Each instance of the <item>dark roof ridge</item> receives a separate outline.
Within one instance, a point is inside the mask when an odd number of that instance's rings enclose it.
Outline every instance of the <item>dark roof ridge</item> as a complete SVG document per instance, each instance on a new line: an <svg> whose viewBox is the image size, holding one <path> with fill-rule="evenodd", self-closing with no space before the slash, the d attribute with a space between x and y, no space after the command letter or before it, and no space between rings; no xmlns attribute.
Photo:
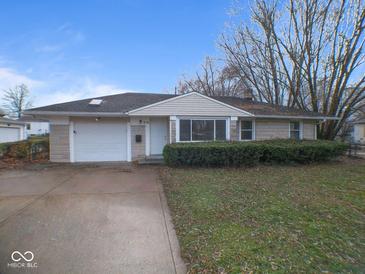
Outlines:
<svg viewBox="0 0 365 274"><path fill-rule="evenodd" d="M93 99L108 99L112 97L123 95L135 94L142 95L154 95L165 96L163 95L172 96L176 96L178 95L170 94L158 93L138 92L124 92L120 93L117 93L109 95L100 96L96 97L92 97L75 100L58 103L42 106L31 108L26 110L26 111L30 111L45 107L60 106L65 104L83 102L89 100L91 101Z"/></svg>

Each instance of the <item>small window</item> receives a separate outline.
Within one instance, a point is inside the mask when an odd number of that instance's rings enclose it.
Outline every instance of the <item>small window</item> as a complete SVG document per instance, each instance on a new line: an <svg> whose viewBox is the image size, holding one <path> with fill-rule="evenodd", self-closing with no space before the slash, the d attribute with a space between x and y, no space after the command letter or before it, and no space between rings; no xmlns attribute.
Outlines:
<svg viewBox="0 0 365 274"><path fill-rule="evenodd" d="M30 130L31 129L31 125L29 124L27 124L26 127L27 130Z"/></svg>
<svg viewBox="0 0 365 274"><path fill-rule="evenodd" d="M137 143L141 143L142 141L142 135L135 135L135 142Z"/></svg>
<svg viewBox="0 0 365 274"><path fill-rule="evenodd" d="M253 122L251 121L241 121L241 140L252 140L253 138Z"/></svg>
<svg viewBox="0 0 365 274"><path fill-rule="evenodd" d="M290 122L290 138L292 139L299 140L301 135L300 128L300 122L294 121L296 122Z"/></svg>

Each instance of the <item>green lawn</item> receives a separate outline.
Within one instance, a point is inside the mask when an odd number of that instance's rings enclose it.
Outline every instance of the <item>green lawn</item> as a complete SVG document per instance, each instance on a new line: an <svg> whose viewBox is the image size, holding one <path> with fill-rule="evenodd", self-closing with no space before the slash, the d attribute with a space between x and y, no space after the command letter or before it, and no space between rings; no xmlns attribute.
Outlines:
<svg viewBox="0 0 365 274"><path fill-rule="evenodd" d="M294 273L345 272L364 272L365 265L365 161L353 161L349 163L336 163L299 166L265 166L243 169L177 169L169 168L163 169L162 180L181 247L183 257L189 265L190 272L221 273L260 272Z"/></svg>

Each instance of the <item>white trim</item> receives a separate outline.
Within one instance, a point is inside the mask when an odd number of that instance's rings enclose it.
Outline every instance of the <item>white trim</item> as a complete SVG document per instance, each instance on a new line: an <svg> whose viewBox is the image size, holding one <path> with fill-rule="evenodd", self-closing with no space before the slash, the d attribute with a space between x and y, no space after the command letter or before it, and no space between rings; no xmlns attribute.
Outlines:
<svg viewBox="0 0 365 274"><path fill-rule="evenodd" d="M175 130L176 130L175 134L176 138L175 142L178 143L176 142L180 142L180 118L178 118L176 119Z"/></svg>
<svg viewBox="0 0 365 274"><path fill-rule="evenodd" d="M169 144L172 144L172 124L173 120L169 119ZM175 128L176 126L176 121L175 123ZM176 136L176 131L175 134Z"/></svg>
<svg viewBox="0 0 365 274"><path fill-rule="evenodd" d="M135 112L146 109L152 107L179 99L185 97L193 95L197 95L214 102L224 106L240 112L245 114L246 115L250 116L254 116L254 115L248 112L238 108L234 107L230 105L217 100L207 96L200 93L195 92L192 92L188 93L171 98L160 101L152 104L135 109L125 113L129 115L132 114Z"/></svg>
<svg viewBox="0 0 365 274"><path fill-rule="evenodd" d="M169 140L170 142L168 143L172 144L173 143L172 136L172 122L175 121L175 141L173 142L176 142L177 138L177 117L175 116L169 116Z"/></svg>
<svg viewBox="0 0 365 274"><path fill-rule="evenodd" d="M131 138L131 126L130 122L127 122L127 160L129 163L132 159L132 155Z"/></svg>
<svg viewBox="0 0 365 274"><path fill-rule="evenodd" d="M70 161L71 163L75 162L75 158L74 141L74 122L72 121L70 121L69 128L69 144L70 152L69 150L70 156Z"/></svg>
<svg viewBox="0 0 365 274"><path fill-rule="evenodd" d="M127 117L129 116L124 113L120 112L76 112L58 111L25 111L22 113L32 115L60 116L76 116L95 117Z"/></svg>
<svg viewBox="0 0 365 274"><path fill-rule="evenodd" d="M150 156L150 154L151 148L150 150L151 144L151 140L152 142L150 135L151 137L150 130L150 122L146 124L145 125L145 152L146 156Z"/></svg>

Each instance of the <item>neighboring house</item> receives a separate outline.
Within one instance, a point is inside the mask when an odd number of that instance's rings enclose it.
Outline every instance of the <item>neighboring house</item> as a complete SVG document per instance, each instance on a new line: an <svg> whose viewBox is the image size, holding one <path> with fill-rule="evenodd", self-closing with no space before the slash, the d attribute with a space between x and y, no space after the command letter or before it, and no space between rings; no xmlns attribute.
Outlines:
<svg viewBox="0 0 365 274"><path fill-rule="evenodd" d="M44 119L37 119L30 116L23 116L17 120L19 121L27 123L26 130L27 137L28 136L41 135L45 135L49 133L49 121L48 121Z"/></svg>
<svg viewBox="0 0 365 274"><path fill-rule="evenodd" d="M356 143L361 143L365 144L365 118L361 118L363 119L359 119L353 122L352 121L353 127L353 133L352 131L353 141Z"/></svg>
<svg viewBox="0 0 365 274"><path fill-rule="evenodd" d="M251 100L234 97L210 97L194 92L182 95L155 94L143 93L127 93L82 100L36 108L25 111L25 114L50 121L50 160L56 162L122 161L131 161L153 155L161 155L165 144L179 142L193 142L213 140L226 140L239 141L262 140L278 138L317 139L316 125L322 120L331 118L318 113L301 111L296 109L255 102Z"/></svg>
<svg viewBox="0 0 365 274"><path fill-rule="evenodd" d="M27 138L26 131L26 123L15 120L2 117L0 117L0 143L13 142L23 140Z"/></svg>

